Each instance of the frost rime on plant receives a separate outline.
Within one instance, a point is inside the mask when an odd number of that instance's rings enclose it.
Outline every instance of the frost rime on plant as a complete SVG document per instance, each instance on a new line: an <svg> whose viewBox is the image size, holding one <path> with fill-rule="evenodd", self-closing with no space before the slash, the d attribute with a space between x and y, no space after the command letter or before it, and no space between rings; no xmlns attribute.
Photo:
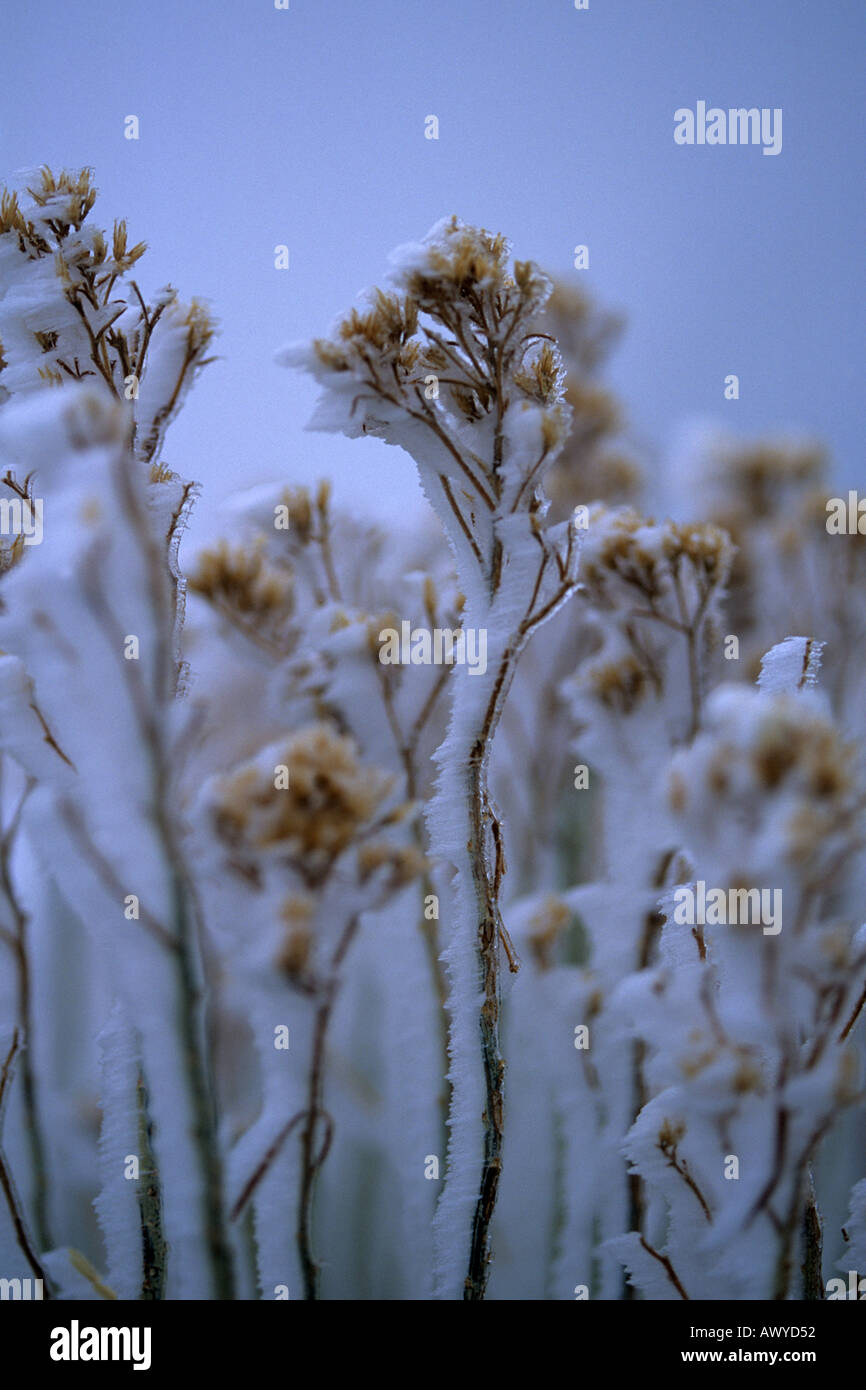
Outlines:
<svg viewBox="0 0 866 1390"><path fill-rule="evenodd" d="M307 367L327 389L312 424L355 436L372 432L414 456L422 484L450 541L466 600L463 623L488 633L488 669L484 678L455 671L448 733L435 758L440 772L428 815L430 844L454 869L445 955L450 984L452 1109L447 1182L437 1215L439 1295L483 1298L488 1275L489 1233L502 1163L504 1062L500 1040L500 951L503 945L515 970L501 914L500 893L505 866L501 824L486 783L490 749L521 651L534 630L557 610L576 588L578 536L572 523L546 526L543 475L565 440L568 422L559 354L534 326L552 287L530 262L516 262L509 275L507 242L452 220L437 224L422 243L394 253L396 293L375 292L366 309L352 311L329 340L283 354L286 364Z"/></svg>

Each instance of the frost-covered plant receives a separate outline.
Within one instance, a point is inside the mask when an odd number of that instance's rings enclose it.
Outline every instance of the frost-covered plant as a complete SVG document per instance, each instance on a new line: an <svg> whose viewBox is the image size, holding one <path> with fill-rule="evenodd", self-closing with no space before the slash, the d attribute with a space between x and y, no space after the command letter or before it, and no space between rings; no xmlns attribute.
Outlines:
<svg viewBox="0 0 866 1390"><path fill-rule="evenodd" d="M213 904L211 919L228 933L235 976L249 975L253 1000L268 996L277 984L300 993L309 1004L306 1034L300 1041L295 1027L294 1049L303 1053L307 1073L301 1105L279 1128L236 1200L233 1215L239 1216L294 1129L299 1128L301 1149L296 1203L297 1255L306 1298L318 1297L318 1267L312 1247L312 1211L316 1179L333 1141L334 1121L325 1106L325 1076L329 1028L347 956L359 928L361 913L381 904L420 873L424 862L413 846L400 842L399 828L406 815L406 805L388 806L392 779L360 763L353 742L323 723L304 728L218 779L204 793L218 848L229 877L239 880L239 893L221 891L221 902ZM245 921L244 892L265 898L271 931L248 942L238 939L238 926ZM268 1123L285 1108L285 1084L261 1117ZM272 1054L276 1041L254 1027ZM262 1067L273 1077L267 1052Z"/></svg>
<svg viewBox="0 0 866 1390"><path fill-rule="evenodd" d="M163 461L163 435L211 347L212 318L168 289L147 300L132 277L144 247L94 229L92 178L42 170L2 197L0 223L0 473L4 520L43 508L40 540L4 527L0 569L0 1274L35 1276L58 1298L824 1298L829 1269L866 1273L862 1017L866 995L861 537L828 532L825 460L812 444L706 439L689 455L700 517L667 519L599 372L620 325L583 294L510 257L506 241L450 219L395 255L393 279L313 345L283 354L321 382L318 427L380 437L412 455L433 514L396 535L341 511L327 485L266 487L238 496L217 539L181 568L177 546L196 490Z"/></svg>
<svg viewBox="0 0 866 1390"><path fill-rule="evenodd" d="M832 485L827 455L815 442L784 438L746 442L712 434L701 437L688 455L689 471L704 498L707 517L726 530L737 548L731 574L728 616L731 631L740 635L742 669L755 680L764 651L786 633L797 630L820 634L825 646L822 680L839 715L862 736L862 667L855 658L865 635L859 594L866 565L866 542L858 530L835 535L828 524L829 499L840 490L847 504L848 492Z"/></svg>
<svg viewBox="0 0 866 1390"><path fill-rule="evenodd" d="M331 510L329 490L323 483L313 496L306 488L287 489L243 503L233 542L222 541L201 553L189 581L192 594L206 602L222 630L197 639L215 643L219 672L209 689L209 706L226 690L226 718L242 681L245 699L257 702L253 730L268 729L275 738L287 720L294 726L324 718L355 741L367 761L390 773L394 786L412 809L406 815L415 848L423 856L425 844L421 812L432 782L431 755L444 735L444 695L451 669L383 665L379 660L379 633L401 623L394 607L402 591L402 616L453 630L459 623L453 578L436 562L435 573L421 571L391 580L395 558L388 554L384 534ZM432 866L426 863L419 881L418 923L433 985L443 1073L447 1070L444 1003L446 990L440 952ZM214 754L224 757L228 739L223 731L202 750L202 764L212 771ZM250 753L249 735L238 729L238 753ZM247 678L258 669L264 672L264 680ZM232 640L231 655L221 637ZM290 528L281 524L290 515Z"/></svg>
<svg viewBox="0 0 866 1390"><path fill-rule="evenodd" d="M69 912L90 930L103 976L99 987L126 1010L164 1161L161 1208L175 1254L178 1290L227 1297L233 1287L221 1213L221 1181L214 1135L202 1012L196 901L177 820L174 628L174 607L168 566L129 436L128 415L107 393L79 385L4 407L0 423L0 444L5 458L38 475L48 515L78 520L48 527L43 541L3 578L2 634L3 748L35 783L19 819L38 854L39 882L54 883ZM111 1138L113 1091L105 1095L105 1144ZM139 1152L135 1134L126 1136L128 1154Z"/></svg>
<svg viewBox="0 0 866 1390"><path fill-rule="evenodd" d="M150 485L148 503L165 538L180 624L184 589L177 565L177 550L195 494L194 486L171 471L161 460L166 429L179 410L196 375L207 362L216 324L202 300L180 303L176 290L168 284L148 303L131 273L147 249L143 241L129 247L126 222L115 220L111 236L87 221L98 196L89 169L56 175L45 167L22 177L22 191L4 189L0 195L0 405L51 385L85 381L103 387L129 411L129 441ZM7 469L2 486L26 499L29 482Z"/></svg>
<svg viewBox="0 0 866 1390"><path fill-rule="evenodd" d="M627 1139L628 1153L653 1199L647 1225L663 1233L663 1255L654 1247L649 1229L627 1237L620 1245L634 1277L649 1297L774 1298L803 1295L803 1280L820 1283L820 1250L807 1223L803 1276L793 1283L801 1229L814 1199L810 1170L821 1140L844 1108L859 1099L858 1066L849 1038L861 995L866 949L859 917L846 914L844 897L850 863L862 846L864 797L863 773L815 694L778 694L722 685L713 694L703 732L671 765L668 795L693 874L728 897L772 890L778 914L772 925L746 924L712 905L699 925L676 907L678 889L666 896L656 964L622 984L619 1001L648 1050L645 1072L652 1091Z"/></svg>
<svg viewBox="0 0 866 1390"><path fill-rule="evenodd" d="M0 198L0 371L0 402L48 384L92 380L103 384L116 399L132 402L134 448L140 460L156 466L167 425L179 408L213 338L214 326L208 311L199 300L183 306L169 285L148 305L130 272L147 250L144 241L129 247L126 221L115 221L111 237L86 221L98 196L88 169L56 176L45 166L30 177L23 192L4 190Z"/></svg>
<svg viewBox="0 0 866 1390"><path fill-rule="evenodd" d="M327 388L315 424L354 436L372 432L410 453L451 545L464 594L463 627L486 634L487 668L455 670L449 731L436 756L439 775L427 816L431 846L455 869L446 954L450 982L452 1111L447 1185L438 1211L440 1287L476 1299L484 1296L490 1255L489 1233L502 1163L505 1066L500 1043L500 948L511 956L499 904L505 862L502 827L488 790L487 770L491 746L522 649L531 635L575 591L578 545L576 523L545 524L544 473L565 440L568 423L562 366L556 347L535 327L552 286L529 261L508 266L509 246L504 240L451 219L435 226L424 242L395 253L395 293L376 292L365 309L352 311L330 338L284 356L287 363L305 366ZM480 1030L480 1066L472 1034Z"/></svg>
<svg viewBox="0 0 866 1390"><path fill-rule="evenodd" d="M633 1043L609 1004L621 980L653 959L660 922L657 899L666 885L676 881L679 842L663 799L663 779L672 755L696 730L717 651L719 614L730 562L730 546L724 534L712 526L653 522L631 509L591 506L581 562L581 593L572 627L577 672L562 684L561 697L572 716L563 739L579 756L571 799L592 797L595 808L583 828L594 836L591 855L556 883L537 882L519 913L530 942L546 942L540 956L537 943L532 952L541 967L537 989L557 995L590 1042L579 1076L562 1076L550 1121L563 1156L555 1181L559 1190L539 1198L535 1221L554 1226L552 1286L564 1297L576 1285L597 1288L603 1297L616 1297L623 1279L607 1241L628 1225L641 1224L644 1195L639 1177L627 1175L617 1150L645 1094L642 1043ZM564 968L569 955L583 968ZM594 880L575 885L577 875Z"/></svg>
<svg viewBox="0 0 866 1390"><path fill-rule="evenodd" d="M29 1068L36 1069L40 1011L44 1029L61 978L38 980L31 957L54 974L46 942L31 941L30 922L50 901L92 932L100 976L92 997L120 1003L128 1014L127 1065L107 1068L102 1145L126 1147L112 1161L120 1172L123 1151L141 1154L140 1125L158 1132L157 1148L173 1178L129 1184L128 1239L141 1245L143 1225L150 1222L149 1256L162 1246L168 1229L175 1257L171 1285L177 1295L231 1296L233 1285L222 1212L221 1176L205 1046L195 897L177 821L173 698L177 683L176 636L181 612L175 550L192 490L156 460L164 431L213 331L203 309L180 310L172 290L149 311L133 283L135 308L123 296L123 278L145 248L126 249L125 227L117 223L110 252L103 234L83 225L96 197L88 175L54 177L44 169L23 199L4 193L0 237L0 301L4 354L0 429L6 488L30 499L36 486L49 524L39 546L19 548L4 578L2 600L3 754L24 772L20 800L6 837L7 897L17 926L18 1016ZM24 1095L32 1135L44 1134L48 1115L63 1114L59 1081L40 1098L25 1069ZM45 1163L33 1140L34 1223L43 1249L49 1245ZM24 831L40 866L21 900L10 837ZM107 1231L110 1269L130 1253L121 1228ZM122 1271L123 1289L141 1288L152 1278L139 1263ZM119 948L118 925L140 936L128 954Z"/></svg>
<svg viewBox="0 0 866 1390"><path fill-rule="evenodd" d="M566 371L565 398L571 412L571 427L562 448L551 467L545 484L555 513L565 516L589 500L602 500L612 505L637 502L643 487L643 474L633 446L629 441L621 404L599 379L599 373L624 325L618 316L600 310L587 293L566 282L555 281L538 326L555 339Z"/></svg>

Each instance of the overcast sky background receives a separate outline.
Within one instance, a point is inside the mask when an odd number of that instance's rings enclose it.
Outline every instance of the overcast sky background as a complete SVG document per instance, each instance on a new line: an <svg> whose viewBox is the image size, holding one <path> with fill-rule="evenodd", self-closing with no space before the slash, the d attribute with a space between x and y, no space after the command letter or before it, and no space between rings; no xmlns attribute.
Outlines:
<svg viewBox="0 0 866 1390"><path fill-rule="evenodd" d="M590 269L579 276L604 304L626 311L628 327L607 376L623 397L638 446L661 466L678 429L697 416L748 433L799 430L828 441L843 480L858 480L863 436L862 109L866 5L857 0L592 0L584 13L569 0L292 0L286 12L267 0L25 0L5 8L0 27L0 176L40 164L95 168L102 226L126 216L132 239L149 241L139 278L149 292L166 282L209 300L222 325L220 361L206 370L169 435L165 461L205 485L197 532L208 530L229 491L263 482L334 477L337 500L396 522L421 501L410 459L376 440L353 441L303 432L315 399L315 384L272 363L277 347L324 332L362 289L382 278L389 251L449 213L509 235L519 256L567 274L578 242L590 247ZM783 108L783 153L769 158L757 147L679 147L673 142L674 110L702 100L711 105ZM740 376L741 400L725 402L722 382L729 371ZM140 116L140 141L124 139L124 117ZM273 268L277 243L290 246L290 270ZM423 138L428 114L440 118L440 140Z"/></svg>

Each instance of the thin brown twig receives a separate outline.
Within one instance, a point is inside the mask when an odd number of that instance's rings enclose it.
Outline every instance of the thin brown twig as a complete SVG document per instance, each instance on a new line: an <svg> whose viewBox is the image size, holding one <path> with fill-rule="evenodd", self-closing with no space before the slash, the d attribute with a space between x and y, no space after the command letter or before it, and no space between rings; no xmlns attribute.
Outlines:
<svg viewBox="0 0 866 1390"><path fill-rule="evenodd" d="M233 1223L239 1218L260 1183L279 1154L285 1142L295 1125L305 1118L306 1111L302 1110L296 1113L281 1129L250 1176L243 1188L230 1213L230 1219Z"/></svg>
<svg viewBox="0 0 866 1390"><path fill-rule="evenodd" d="M5 1100L12 1076L15 1062L19 1049L19 1032L17 1028L13 1032L12 1042L0 1075L0 1187L2 1187L19 1246L35 1276L42 1284L43 1297L49 1300L52 1296L50 1283L30 1239L22 1211L2 1148L2 1124Z"/></svg>
<svg viewBox="0 0 866 1390"><path fill-rule="evenodd" d="M354 914L347 922L335 949L315 1017L311 1064L308 1079L307 1106L302 1114L305 1121L301 1136L301 1150L302 1158L299 1185L296 1237L306 1300L317 1300L319 1291L319 1267L312 1249L312 1216L317 1176L327 1156L333 1135L333 1123L323 1104L325 1060L328 1031L340 983L339 970L359 925L359 914ZM316 1152L316 1131L320 1120L327 1126L325 1136Z"/></svg>
<svg viewBox="0 0 866 1390"><path fill-rule="evenodd" d="M18 897L11 871L10 854L24 805L33 787L33 780L29 779L12 819L0 840L0 886L13 916L14 928L10 945L15 959L18 1022L26 1040L22 1066L22 1089L33 1184L33 1214L37 1241L44 1250L53 1246L48 1215L47 1170L42 1122L39 1110L36 1076L32 1057L32 1042L34 1030L31 969L28 946L29 918Z"/></svg>
<svg viewBox="0 0 866 1390"><path fill-rule="evenodd" d="M683 1300L690 1301L689 1296L676 1273L669 1258L659 1252L641 1235L640 1242L642 1248L663 1266L670 1281L676 1289L679 1295Z"/></svg>

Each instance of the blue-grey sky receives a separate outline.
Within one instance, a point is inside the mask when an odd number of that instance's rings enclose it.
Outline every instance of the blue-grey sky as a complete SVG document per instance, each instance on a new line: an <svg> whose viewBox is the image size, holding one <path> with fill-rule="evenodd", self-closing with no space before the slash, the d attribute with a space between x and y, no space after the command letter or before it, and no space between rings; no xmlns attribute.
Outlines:
<svg viewBox="0 0 866 1390"><path fill-rule="evenodd" d="M569 271L576 243L591 248L582 283L627 315L628 327L608 374L626 404L635 440L660 460L680 423L697 414L746 433L797 429L826 439L845 479L858 478L863 427L862 104L866 6L859 0L592 0L586 12L569 0L292 0L285 11L269 0L21 0L0 19L0 175L40 163L95 167L103 225L122 215L151 248L139 268L143 288L166 283L209 299L222 324L219 362L208 368L169 435L166 462L203 482L202 526L231 489L274 479L302 481L330 474L339 500L396 521L419 496L410 459L376 440L350 441L303 432L316 395L313 383L272 363L282 344L325 331L360 290L382 278L389 250L451 213L509 235L517 252L560 274ZM711 105L783 108L783 152L767 158L758 147L680 147L673 140L674 110L703 100ZM722 382L729 371L740 375L740 401L725 402ZM124 117L140 117L140 140L124 139ZM274 246L290 247L289 270L274 269ZM440 140L424 139L425 116L439 116Z"/></svg>

